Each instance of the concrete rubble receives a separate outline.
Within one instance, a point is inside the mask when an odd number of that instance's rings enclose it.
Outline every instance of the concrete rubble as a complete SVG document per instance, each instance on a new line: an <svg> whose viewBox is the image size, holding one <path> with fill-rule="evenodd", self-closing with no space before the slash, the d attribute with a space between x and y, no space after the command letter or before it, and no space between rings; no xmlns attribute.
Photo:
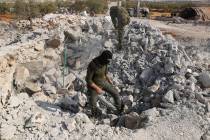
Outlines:
<svg viewBox="0 0 210 140"><path fill-rule="evenodd" d="M170 139L177 140L182 139L191 140L202 139L207 140L209 137L208 131L210 127L209 102L209 78L208 69L199 70L193 62L193 57L185 52L185 46L180 45L173 37L163 35L159 30L152 27L149 24L136 21L132 21L125 29L125 33L123 39L123 49L120 51L116 51L115 46L118 42L111 22L102 17L85 17L73 15L50 14L38 19L33 19L33 27L31 33L29 31L19 37L19 41L0 47L0 56L1 60L0 65L0 138L5 140L14 139L127 139L138 139L147 137L148 140L157 139ZM88 106L88 98L86 86L79 78L84 79L87 65L92 59L100 53L104 49L108 49L114 52L114 58L109 67L109 71L115 86L117 86L125 106L125 113L119 116L112 114L98 103L103 112L109 113L101 118L92 118L90 114L90 109ZM19 29L29 26L30 22L26 21L19 21L16 24ZM67 52L67 67L63 67L63 54ZM107 99L112 100L108 95Z"/></svg>

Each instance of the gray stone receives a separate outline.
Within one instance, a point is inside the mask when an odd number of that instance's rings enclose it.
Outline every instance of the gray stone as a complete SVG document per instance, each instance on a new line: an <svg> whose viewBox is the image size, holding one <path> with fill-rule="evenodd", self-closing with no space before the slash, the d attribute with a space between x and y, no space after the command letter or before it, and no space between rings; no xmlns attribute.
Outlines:
<svg viewBox="0 0 210 140"><path fill-rule="evenodd" d="M55 87L50 85L51 84L44 84L42 87L44 92L48 95L55 94L56 94L56 90L57 91Z"/></svg>
<svg viewBox="0 0 210 140"><path fill-rule="evenodd" d="M120 117L118 121L117 126L123 126L130 129L138 129L140 127L141 123L141 119L139 115L137 114L139 113L134 112L132 112L130 113Z"/></svg>
<svg viewBox="0 0 210 140"><path fill-rule="evenodd" d="M195 93L195 97L200 103L205 104L207 102L205 98L203 97L202 93Z"/></svg>
<svg viewBox="0 0 210 140"><path fill-rule="evenodd" d="M78 124L88 123L87 124L89 123L92 124L91 120L90 120L86 114L82 113L77 113L74 117L74 118Z"/></svg>
<svg viewBox="0 0 210 140"><path fill-rule="evenodd" d="M142 117L140 118L148 118L148 120L152 121L156 120L154 119L160 115L160 114L158 110L154 107L155 108L149 109L147 110L142 112L140 116Z"/></svg>
<svg viewBox="0 0 210 140"><path fill-rule="evenodd" d="M36 113L32 115L31 114L30 118L27 119L25 123L25 127L24 125L25 128L38 127L42 126L45 122L46 120L46 116L45 118L44 114L40 113Z"/></svg>
<svg viewBox="0 0 210 140"><path fill-rule="evenodd" d="M58 48L61 44L60 38L59 38L56 36L53 37L47 41L47 46L53 48Z"/></svg>
<svg viewBox="0 0 210 140"><path fill-rule="evenodd" d="M52 60L58 61L60 58L60 56L55 52L57 51L52 48L46 48L45 53L45 55L44 56L49 59Z"/></svg>
<svg viewBox="0 0 210 140"><path fill-rule="evenodd" d="M124 96L122 100L124 104L128 106L129 107L131 107L133 103L134 100L132 95L128 95L130 96Z"/></svg>
<svg viewBox="0 0 210 140"><path fill-rule="evenodd" d="M112 43L111 39L109 40L104 42L104 47L107 48L112 48L113 47L113 43Z"/></svg>
<svg viewBox="0 0 210 140"><path fill-rule="evenodd" d="M39 42L38 41L36 45L35 43L34 49L35 51L39 51L40 52L44 51L44 49L45 43L42 41Z"/></svg>
<svg viewBox="0 0 210 140"><path fill-rule="evenodd" d="M0 139L3 140L11 140L14 136L16 132L16 127L12 125L2 124L0 130Z"/></svg>
<svg viewBox="0 0 210 140"><path fill-rule="evenodd" d="M76 128L76 123L75 119L72 119L72 118L66 122L65 123L66 126L69 132L71 132L75 130Z"/></svg>
<svg viewBox="0 0 210 140"><path fill-rule="evenodd" d="M167 103L174 103L174 99L173 90L172 92L171 90L167 92L163 97L163 101Z"/></svg>
<svg viewBox="0 0 210 140"><path fill-rule="evenodd" d="M78 103L74 100L73 101L72 97L65 95L66 96L62 97L60 101L59 100L60 107L64 109L69 110L76 113L79 111L79 107Z"/></svg>
<svg viewBox="0 0 210 140"><path fill-rule="evenodd" d="M12 107L18 107L22 102L19 98L13 95L14 96L11 96L8 102L8 107L14 108Z"/></svg>
<svg viewBox="0 0 210 140"><path fill-rule="evenodd" d="M210 88L210 76L208 72L204 72L200 74L198 78L198 80L202 85L202 87L206 88Z"/></svg>
<svg viewBox="0 0 210 140"><path fill-rule="evenodd" d="M23 66L25 66L29 71L30 75L30 79L35 80L39 79L41 76L43 72L44 66L43 61L32 61L30 62L24 63Z"/></svg>
<svg viewBox="0 0 210 140"><path fill-rule="evenodd" d="M80 92L79 91L75 97L73 97L73 100L77 102L77 104L78 104L83 107L85 106L87 102L87 98L86 95Z"/></svg>
<svg viewBox="0 0 210 140"><path fill-rule="evenodd" d="M23 87L28 77L29 79L30 75L30 74L28 69L23 66L18 66L15 71L14 76L14 83L16 87L21 87L19 88Z"/></svg>
<svg viewBox="0 0 210 140"><path fill-rule="evenodd" d="M28 81L29 82L25 83L25 91L29 94L33 94L37 92L40 92L41 90L40 86L38 86L38 84Z"/></svg>

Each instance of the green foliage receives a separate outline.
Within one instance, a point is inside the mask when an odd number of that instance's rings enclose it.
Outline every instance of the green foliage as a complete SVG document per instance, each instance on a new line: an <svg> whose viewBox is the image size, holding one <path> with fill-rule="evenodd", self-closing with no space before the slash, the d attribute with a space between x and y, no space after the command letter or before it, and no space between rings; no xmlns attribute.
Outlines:
<svg viewBox="0 0 210 140"><path fill-rule="evenodd" d="M90 11L94 11L96 13L104 13L108 8L108 4L106 0L87 0L86 4L89 10Z"/></svg>
<svg viewBox="0 0 210 140"><path fill-rule="evenodd" d="M159 10L157 9L161 10L159 9L166 11L171 12L172 10L185 8L190 7L197 6L191 2L141 2L140 5L140 7L148 7L150 9L155 9ZM136 8L137 4L137 2L135 1L128 1L125 3L124 1L122 4L123 7L130 8Z"/></svg>
<svg viewBox="0 0 210 140"><path fill-rule="evenodd" d="M86 7L86 3L83 1L76 1L75 3L71 5L70 9L72 9L79 12L84 11Z"/></svg>
<svg viewBox="0 0 210 140"><path fill-rule="evenodd" d="M0 4L0 14L5 14L9 12L10 12L10 7L11 9L10 5L5 2L1 3Z"/></svg>
<svg viewBox="0 0 210 140"><path fill-rule="evenodd" d="M43 15L46 15L44 14L55 12L57 9L57 4L52 2L42 2L44 3L40 3L39 6L40 13Z"/></svg>
<svg viewBox="0 0 210 140"><path fill-rule="evenodd" d="M83 10L93 11L96 13L103 13L108 9L108 5L107 0L89 0L85 1L76 1L73 5L72 4L70 8L78 12L85 11Z"/></svg>

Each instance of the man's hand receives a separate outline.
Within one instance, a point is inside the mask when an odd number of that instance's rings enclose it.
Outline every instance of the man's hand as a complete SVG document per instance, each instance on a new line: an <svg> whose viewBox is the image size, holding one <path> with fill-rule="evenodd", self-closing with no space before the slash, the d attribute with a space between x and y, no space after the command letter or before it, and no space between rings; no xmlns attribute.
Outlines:
<svg viewBox="0 0 210 140"><path fill-rule="evenodd" d="M96 89L96 91L99 95L100 94L104 92L100 87Z"/></svg>
<svg viewBox="0 0 210 140"><path fill-rule="evenodd" d="M92 88L98 93L96 94L100 94L104 92L101 88L94 83L93 83L89 86Z"/></svg>

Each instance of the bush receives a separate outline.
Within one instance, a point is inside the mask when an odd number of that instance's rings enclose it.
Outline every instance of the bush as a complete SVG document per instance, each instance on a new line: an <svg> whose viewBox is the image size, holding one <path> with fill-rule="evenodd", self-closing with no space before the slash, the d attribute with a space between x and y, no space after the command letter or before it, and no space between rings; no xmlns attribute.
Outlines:
<svg viewBox="0 0 210 140"><path fill-rule="evenodd" d="M84 11L86 8L86 3L83 1L76 1L75 3L71 5L70 9L74 10L78 12Z"/></svg>
<svg viewBox="0 0 210 140"><path fill-rule="evenodd" d="M87 0L86 4L89 10L90 11L94 11L96 13L102 13L106 12L106 11L108 8L108 4L106 0Z"/></svg>
<svg viewBox="0 0 210 140"><path fill-rule="evenodd" d="M39 4L40 12L42 15L46 15L44 14L55 12L57 9L57 4L52 2L44 2Z"/></svg>
<svg viewBox="0 0 210 140"><path fill-rule="evenodd" d="M108 4L106 0L88 0L86 1L77 1L72 5L71 5L70 9L74 10L78 12L85 11L83 10L94 11L96 13L104 13L108 8Z"/></svg>
<svg viewBox="0 0 210 140"><path fill-rule="evenodd" d="M34 18L40 15L40 11L39 6L37 3L33 2L33 0L29 0L29 2L25 2L21 0L16 0L14 8L15 8L15 13L18 18L25 19L29 19Z"/></svg>
<svg viewBox="0 0 210 140"><path fill-rule="evenodd" d="M9 4L5 3L5 2L1 3L0 4L0 14L5 14L9 12L10 12L10 8Z"/></svg>

